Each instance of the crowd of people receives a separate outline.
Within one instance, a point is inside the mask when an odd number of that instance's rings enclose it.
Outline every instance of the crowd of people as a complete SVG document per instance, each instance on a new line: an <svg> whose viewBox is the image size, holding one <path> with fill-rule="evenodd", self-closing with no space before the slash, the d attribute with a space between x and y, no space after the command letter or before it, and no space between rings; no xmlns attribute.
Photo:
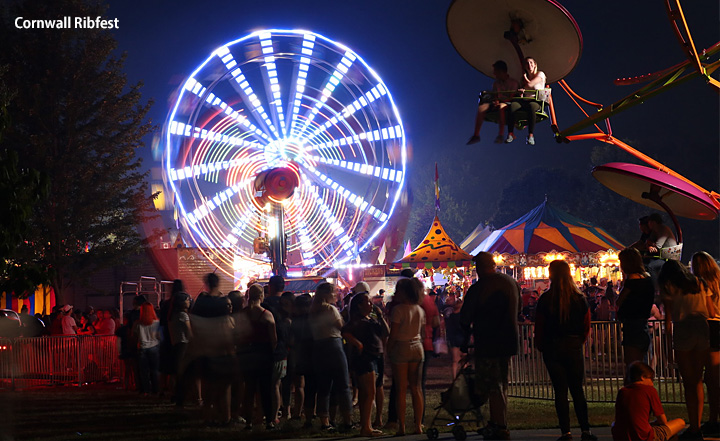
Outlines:
<svg viewBox="0 0 720 441"><path fill-rule="evenodd" d="M518 353L519 322L534 320L534 346L540 352L553 388L561 440L572 440L568 395L572 397L582 440L597 440L591 430L583 384L585 372L585 346L593 319L620 321L626 382L617 397L613 439L667 440L676 435L686 426L682 419L667 420L653 383L655 373L650 361L651 338L648 319L664 319L670 362L675 362L682 378L689 426L678 439L702 439L704 434L720 436L720 268L714 258L704 251L693 254L690 268L675 259L664 260L654 278L641 251L632 246L618 253L623 279L616 293L611 283L592 281L579 287L564 259L549 263L549 288L542 293L521 287L515 279L496 269L492 254L481 252L474 257L478 280L465 291L451 286L437 292L426 288L411 270L405 270L395 285L391 300L385 304L384 291L373 295L367 282L359 282L343 296L332 283L321 283L312 295L287 292L284 279L273 275L265 285L251 284L245 292L220 293L218 275L206 275L206 290L193 299L177 279L170 297L156 308L142 296L135 296L132 309L118 326L112 311L89 311L76 321L74 307L64 304L44 328L52 335L115 334L120 338L120 358L125 362L126 386L148 397L166 393L180 409L192 402L202 405L204 423L215 426L242 424L247 431L262 423L266 430L274 430L282 419L305 422L303 427L329 432L358 430L361 436L379 436L389 431L399 435L424 431L427 363L436 352L452 354L452 376L460 375L460 356L471 351L475 374L472 394L478 404L488 403L489 417L482 433L485 439L510 439L507 409L509 360ZM392 380L386 422L384 416L386 374ZM709 420L702 422L706 383ZM353 404L359 407L360 420L352 422ZM408 405L414 418L406 423Z"/></svg>

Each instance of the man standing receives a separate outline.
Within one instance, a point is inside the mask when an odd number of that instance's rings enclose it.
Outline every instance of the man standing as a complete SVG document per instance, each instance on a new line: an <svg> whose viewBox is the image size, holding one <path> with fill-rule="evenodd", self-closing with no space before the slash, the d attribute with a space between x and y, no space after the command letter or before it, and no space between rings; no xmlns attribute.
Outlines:
<svg viewBox="0 0 720 441"><path fill-rule="evenodd" d="M476 392L484 400L489 400L490 418L483 434L485 440L506 440L511 438L507 427L507 400L508 374L510 357L518 353L518 313L521 303L520 288L516 280L505 274L495 272L495 264L492 254L480 251L473 259L479 280L468 289L460 314L460 322L467 333L472 329L475 345L476 377Z"/></svg>
<svg viewBox="0 0 720 441"><path fill-rule="evenodd" d="M285 288L285 281L283 277L279 275L274 275L268 280L267 287L267 294L261 306L267 309L272 313L275 322L277 339L277 344L273 353L274 366L273 370L272 381L273 388L272 391L273 415L277 415L278 411L281 407L288 408L287 403L282 403L281 384L281 380L287 375L287 366L288 348L287 344L289 337L290 320L285 315L280 304L281 296Z"/></svg>
<svg viewBox="0 0 720 441"><path fill-rule="evenodd" d="M63 306L61 312L62 316L61 319L62 331L62 335L77 335L77 326L75 321L71 314L73 310L73 306L68 304Z"/></svg>

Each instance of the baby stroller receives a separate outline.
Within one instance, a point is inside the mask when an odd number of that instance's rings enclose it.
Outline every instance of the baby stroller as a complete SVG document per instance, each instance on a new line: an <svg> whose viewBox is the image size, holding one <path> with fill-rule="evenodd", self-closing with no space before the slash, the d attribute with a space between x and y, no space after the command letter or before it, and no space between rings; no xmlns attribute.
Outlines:
<svg viewBox="0 0 720 441"><path fill-rule="evenodd" d="M468 437L462 423L473 418L479 434L482 434L484 424L481 410L481 406L487 401L487 397L477 395L475 387L475 370L470 361L471 355L466 353L460 361L460 368L449 389L441 393L441 403L436 409L435 415L431 421L426 432L428 439L433 440L439 438L439 431L435 426L440 423L447 427L452 426L452 434L456 440L464 440Z"/></svg>

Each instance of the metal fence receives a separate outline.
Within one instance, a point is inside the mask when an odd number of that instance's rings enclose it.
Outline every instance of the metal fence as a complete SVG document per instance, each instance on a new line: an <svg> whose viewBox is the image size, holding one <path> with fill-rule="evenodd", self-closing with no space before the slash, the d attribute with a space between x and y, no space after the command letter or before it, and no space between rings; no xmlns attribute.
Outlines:
<svg viewBox="0 0 720 441"><path fill-rule="evenodd" d="M585 345L585 394L589 402L614 402L618 391L623 386L625 371L621 341L620 322L592 322L590 335ZM534 347L534 323L524 324L520 325L519 341L520 353L511 359L509 395L516 397L553 400L554 394L550 379L542 359L542 354ZM659 392L662 402L673 403L684 403L682 383L675 364L670 361L667 351L666 337L664 333L664 321L650 321L651 345L648 355L648 364L656 371L655 386Z"/></svg>
<svg viewBox="0 0 720 441"><path fill-rule="evenodd" d="M0 339L0 389L24 389L33 387L75 384L79 386L90 383L122 380L124 369L118 357L117 336L51 336L47 337L17 338L13 339Z"/></svg>

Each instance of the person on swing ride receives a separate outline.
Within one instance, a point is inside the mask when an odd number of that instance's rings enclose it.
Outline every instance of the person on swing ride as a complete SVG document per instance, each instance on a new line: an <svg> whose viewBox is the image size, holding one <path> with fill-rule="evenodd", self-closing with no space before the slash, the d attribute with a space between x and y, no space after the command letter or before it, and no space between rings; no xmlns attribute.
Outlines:
<svg viewBox="0 0 720 441"><path fill-rule="evenodd" d="M530 145L535 145L534 131L536 120L536 113L540 110L541 105L537 98L535 91L545 89L546 85L546 76L543 72L539 70L536 60L531 57L526 57L525 62L523 78L523 88L519 89L523 98L512 102L509 109L507 121L509 134L505 142L510 143L514 141L515 137L513 132L513 128L517 111L522 110L526 112L528 116L528 136L525 142Z"/></svg>
<svg viewBox="0 0 720 441"><path fill-rule="evenodd" d="M479 133L488 111L498 111L499 115L499 133L495 140L495 144L502 144L504 136L504 129L506 117L506 110L513 95L508 91L514 91L519 89L519 82L509 76L507 65L504 61L498 60L493 65L493 73L496 79L493 84L492 90L494 94L492 101L488 103L481 98L477 110L474 131L472 136L467 143L467 145L475 144L480 142L480 138ZM509 133L512 129L513 128L509 128Z"/></svg>

